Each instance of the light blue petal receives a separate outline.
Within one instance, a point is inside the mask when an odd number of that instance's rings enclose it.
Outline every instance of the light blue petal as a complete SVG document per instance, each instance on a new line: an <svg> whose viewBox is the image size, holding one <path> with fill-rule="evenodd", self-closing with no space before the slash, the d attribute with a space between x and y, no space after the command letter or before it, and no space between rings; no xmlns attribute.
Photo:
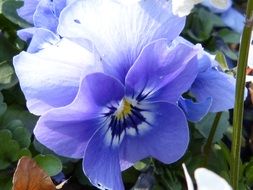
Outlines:
<svg viewBox="0 0 253 190"><path fill-rule="evenodd" d="M210 97L205 100L206 101L200 102L194 102L191 100L186 99L182 98L181 97L178 103L180 105L178 106L182 108L188 120L193 122L197 122L201 120L208 112L212 104L212 98Z"/></svg>
<svg viewBox="0 0 253 190"><path fill-rule="evenodd" d="M42 144L53 151L57 154L62 156L79 159L82 158L87 145L90 139L95 132L100 126L97 118L93 118L87 119L87 115L86 115L79 111L74 110L73 106L69 106L63 108L51 110L42 116L40 118L38 122L35 127L34 132L35 138Z"/></svg>
<svg viewBox="0 0 253 190"><path fill-rule="evenodd" d="M103 122L104 116L102 112L110 102L120 101L123 97L124 93L124 88L120 82L112 78L101 73L95 73L86 76L82 81L76 97L73 102L66 106L49 110L49 111L41 116L35 128L34 133L38 141L54 151L55 152L63 156L75 158L82 158L88 142L98 128L103 127Z"/></svg>
<svg viewBox="0 0 253 190"><path fill-rule="evenodd" d="M32 27L23 29L17 31L17 35L20 36L18 37L27 42L30 42L31 38L32 39L34 32L38 29L34 27Z"/></svg>
<svg viewBox="0 0 253 190"><path fill-rule="evenodd" d="M56 29L58 25L58 20L59 12L60 12L55 6L55 2L50 0L40 0L40 1L34 13L33 18L34 26L40 28L45 28L50 30L54 32L56 32ZM63 8L66 4L64 0L62 0L60 6L61 7Z"/></svg>
<svg viewBox="0 0 253 190"><path fill-rule="evenodd" d="M235 79L231 76L220 71L214 68L210 68L205 71L200 73L199 73L191 88L191 91L198 101L204 101L209 97L213 98L212 99L212 105L209 111L212 112L217 112L224 111L230 109L234 107L235 95Z"/></svg>
<svg viewBox="0 0 253 190"><path fill-rule="evenodd" d="M174 39L183 29L185 22L185 18L181 18L173 15L171 9L171 1L161 0L150 0L132 1L132 3L125 3L117 1L105 0L95 0L91 1L81 0L73 3L64 9L60 17L58 31L61 36L73 38L86 38L92 41L97 49L104 63L106 72L124 82L124 78L129 68L134 62L145 45L157 39L163 38L167 38L169 41Z"/></svg>
<svg viewBox="0 0 253 190"><path fill-rule="evenodd" d="M197 65L197 60L196 56L198 52L197 50L184 44L173 43L170 47L166 39L161 39L149 44L145 47L136 61L129 71L126 78L126 92L128 96L132 96L137 97L137 100L144 97L150 101L167 101L172 103L176 103L181 95L189 89L195 79L197 75L198 70Z"/></svg>
<svg viewBox="0 0 253 190"><path fill-rule="evenodd" d="M231 28L235 31L239 33L242 33L243 27L244 27L245 17L239 12L233 8L230 8L228 11L224 12L221 16L221 18L226 25Z"/></svg>
<svg viewBox="0 0 253 190"><path fill-rule="evenodd" d="M42 28L38 28L34 30L33 34L32 39L27 50L27 52L31 53L35 53L47 47L54 45L60 41L60 37L56 35L52 32L49 30Z"/></svg>
<svg viewBox="0 0 253 190"><path fill-rule="evenodd" d="M28 22L32 24L33 24L33 15L40 0L24 0L24 5L20 8L17 10L18 15L22 18L26 20Z"/></svg>
<svg viewBox="0 0 253 190"><path fill-rule="evenodd" d="M149 109L149 112L144 114L146 119L147 123L140 125L138 129L138 133L131 133L128 129L120 147L120 159L126 161L130 163L134 163L149 156L151 156L167 164L175 162L183 156L187 148L189 141L189 130L185 116L185 115L181 109L175 105L165 102L158 102L154 103L147 103L145 108Z"/></svg>
<svg viewBox="0 0 253 190"><path fill-rule="evenodd" d="M27 101L27 106L30 111L36 115L40 115L52 108L63 106L69 104L74 98L77 92L81 76L96 71L101 71L101 65L95 61L94 54L78 45L66 39L62 39L59 43L50 46L36 53L32 54L26 52L22 52L18 55L14 57L13 61L16 73L20 82L20 85Z"/></svg>
<svg viewBox="0 0 253 190"><path fill-rule="evenodd" d="M99 129L91 139L85 151L83 162L83 170L85 174L93 185L100 189L117 190L124 190L123 182L121 176L120 166L119 161L118 148L109 146L104 143L106 137L102 129Z"/></svg>

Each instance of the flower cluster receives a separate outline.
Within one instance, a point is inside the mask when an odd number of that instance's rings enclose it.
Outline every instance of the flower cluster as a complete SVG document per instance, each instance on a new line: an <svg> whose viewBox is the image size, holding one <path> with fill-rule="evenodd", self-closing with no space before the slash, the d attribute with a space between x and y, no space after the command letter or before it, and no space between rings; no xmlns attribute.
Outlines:
<svg viewBox="0 0 253 190"><path fill-rule="evenodd" d="M93 185L101 189L111 189L120 190L124 188L121 176L121 171L125 170L141 159L151 156L167 164L174 162L181 158L186 151L189 140L189 131L187 121L199 121L207 112L216 112L228 109L233 107L235 84L234 78L220 71L218 64L211 55L203 51L201 45L194 45L179 36L185 24L185 17L179 17L172 14L172 1L162 0L143 0L135 1L95 0L55 1L43 0L30 2L26 0L24 7L20 9L19 13L30 22L32 17L36 31L30 44L28 52L22 52L14 58L14 66L30 112L40 116L34 131L36 139L58 154L67 157L83 159L83 170ZM193 98L187 100L183 95L187 93Z"/></svg>

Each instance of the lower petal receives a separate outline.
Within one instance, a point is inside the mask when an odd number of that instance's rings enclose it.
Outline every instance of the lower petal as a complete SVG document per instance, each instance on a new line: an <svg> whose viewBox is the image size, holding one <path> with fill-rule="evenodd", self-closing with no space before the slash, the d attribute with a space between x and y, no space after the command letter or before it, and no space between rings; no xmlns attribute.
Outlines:
<svg viewBox="0 0 253 190"><path fill-rule="evenodd" d="M149 124L141 124L138 127L139 133L134 135L127 132L125 133L127 134L122 142L120 149L120 159L133 163L149 156L151 156L167 164L175 162L183 156L187 148L189 140L189 131L186 119L184 114L181 109L176 106L169 103L163 102L155 102L157 103L148 104L146 108L150 108L150 112L144 115L146 119Z"/></svg>
<svg viewBox="0 0 253 190"><path fill-rule="evenodd" d="M91 139L88 145L84 155L83 162L83 168L84 172L91 182L95 186L100 189L117 190L124 190L123 182L122 182L120 166L119 162L118 147L113 147L105 143L106 139L106 135L103 129L99 129Z"/></svg>
<svg viewBox="0 0 253 190"><path fill-rule="evenodd" d="M99 126L99 122L98 119L94 118L85 119L86 116L82 113L74 110L69 107L64 108L56 109L47 112L45 115L41 116L34 130L35 138L41 143L58 154L62 156L74 158L82 158L86 147L88 142Z"/></svg>

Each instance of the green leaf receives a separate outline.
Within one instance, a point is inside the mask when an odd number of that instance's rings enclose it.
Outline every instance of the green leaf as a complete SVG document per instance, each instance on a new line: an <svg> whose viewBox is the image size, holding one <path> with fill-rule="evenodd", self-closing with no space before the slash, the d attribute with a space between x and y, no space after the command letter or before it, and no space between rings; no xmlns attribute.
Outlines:
<svg viewBox="0 0 253 190"><path fill-rule="evenodd" d="M23 28L27 28L27 27L31 26L31 25L21 18L18 15L16 11L19 8L23 5L23 2L21 1L10 0L6 0L2 2L1 9L1 13L7 18L14 23L18 25Z"/></svg>
<svg viewBox="0 0 253 190"><path fill-rule="evenodd" d="M206 138L208 137L209 133L213 123L216 113L208 113L200 122L196 123L195 127L197 128L202 135ZM223 112L218 125L213 141L214 142L216 142L220 140L223 136L226 131L230 125L228 120L229 118L229 113L227 112Z"/></svg>
<svg viewBox="0 0 253 190"><path fill-rule="evenodd" d="M223 71L229 70L226 59L223 53L219 51L218 51L215 57L215 59L219 64L221 67Z"/></svg>
<svg viewBox="0 0 253 190"><path fill-rule="evenodd" d="M13 132L13 139L17 141L19 144L21 148L29 147L31 142L31 135L27 129L23 127L17 127Z"/></svg>
<svg viewBox="0 0 253 190"><path fill-rule="evenodd" d="M19 149L19 144L14 140L12 139L12 135L10 130L4 129L2 130L0 130L0 170L9 167L9 164L10 166L12 162L17 161L18 157L18 153L20 148Z"/></svg>
<svg viewBox="0 0 253 190"><path fill-rule="evenodd" d="M11 82L12 77L14 73L14 71L10 64L6 61L4 61L0 63L0 84L7 84Z"/></svg>
<svg viewBox="0 0 253 190"><path fill-rule="evenodd" d="M189 37L198 42L206 41L207 40L211 37L211 33L212 33L214 27L217 27L224 26L224 24L222 20L216 15L210 12L203 8L196 8L194 12L190 16L187 20L186 29L186 34L190 36Z"/></svg>
<svg viewBox="0 0 253 190"><path fill-rule="evenodd" d="M5 171L1 171L0 174L0 184L1 190L11 190L12 184L12 176Z"/></svg>
<svg viewBox="0 0 253 190"><path fill-rule="evenodd" d="M134 164L134 168L139 171L143 171L147 170L150 166L150 165L152 162L150 158L148 158L143 160L142 160Z"/></svg>
<svg viewBox="0 0 253 190"><path fill-rule="evenodd" d="M230 30L226 28L223 28L225 29L221 29L218 33L218 36L222 38L225 43L232 43L236 44L240 43L240 34L231 30Z"/></svg>
<svg viewBox="0 0 253 190"><path fill-rule="evenodd" d="M3 102L3 96L1 92L0 93L0 116L5 113L5 112L7 109L7 104Z"/></svg>
<svg viewBox="0 0 253 190"><path fill-rule="evenodd" d="M34 159L37 163L49 176L53 176L56 175L62 171L62 164L60 159L53 155L43 155L41 154L34 157Z"/></svg>
<svg viewBox="0 0 253 190"><path fill-rule="evenodd" d="M30 113L22 107L17 105L10 105L12 106L8 106L7 111L3 115L1 118L0 125L4 125L3 126L8 124L14 120L18 120L22 121L23 124L25 128L27 128L30 133L32 133L38 118L38 117Z"/></svg>
<svg viewBox="0 0 253 190"><path fill-rule="evenodd" d="M248 185L251 186L253 185L253 161L252 161L248 163L244 171L245 173L246 180Z"/></svg>
<svg viewBox="0 0 253 190"><path fill-rule="evenodd" d="M32 154L28 148L24 148L20 150L18 154L18 156L19 160L22 156L24 156L32 157Z"/></svg>

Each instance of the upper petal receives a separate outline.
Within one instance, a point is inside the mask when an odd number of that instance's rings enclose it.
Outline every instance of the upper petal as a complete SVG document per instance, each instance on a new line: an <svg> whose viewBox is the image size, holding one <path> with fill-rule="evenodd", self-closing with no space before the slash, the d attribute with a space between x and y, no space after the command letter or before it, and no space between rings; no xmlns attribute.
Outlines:
<svg viewBox="0 0 253 190"><path fill-rule="evenodd" d="M35 114L40 115L52 108L64 106L70 103L76 95L78 88L80 77L88 73L101 70L100 65L95 63L94 57L93 53L66 39L62 39L58 44L52 45L34 54L23 52L16 56L15 56L13 61L16 73L19 79L21 87L27 101L27 106L30 111Z"/></svg>
<svg viewBox="0 0 253 190"><path fill-rule="evenodd" d="M55 34L51 31L47 29L41 28L36 28L34 27L32 31L33 31L30 37L31 37L31 40L29 45L27 49L27 52L31 53L35 53L47 47L49 47L56 44L60 41L60 37Z"/></svg>
<svg viewBox="0 0 253 190"><path fill-rule="evenodd" d="M40 27L48 29L54 32L56 32L56 29L58 25L58 18L61 11L66 5L66 1L64 0L59 1L55 0L40 0L38 5L34 13L33 18L34 26L36 27Z"/></svg>
<svg viewBox="0 0 253 190"><path fill-rule="evenodd" d="M33 23L33 15L40 0L24 0L24 5L20 8L17 10L18 15L30 23Z"/></svg>
<svg viewBox="0 0 253 190"><path fill-rule="evenodd" d="M179 35L184 26L185 18L180 18L172 14L171 9L171 1L161 0L146 0L136 1L129 3L123 3L122 1L104 0L97 0L89 1L81 0L73 3L64 10L60 16L58 31L61 36L76 38L86 38L92 41L96 47L104 63L106 72L118 78L123 82L126 74L131 65L132 65L142 49L145 45L154 40L161 38L166 38L170 41Z"/></svg>
<svg viewBox="0 0 253 190"><path fill-rule="evenodd" d="M197 64L196 56L198 51L196 49L181 43L176 42L169 46L166 39L161 39L151 43L145 47L136 61L129 71L126 78L126 90L128 96L138 96L143 97L151 101L167 101L175 103L183 93L189 89L193 82L196 77L198 71Z"/></svg>

